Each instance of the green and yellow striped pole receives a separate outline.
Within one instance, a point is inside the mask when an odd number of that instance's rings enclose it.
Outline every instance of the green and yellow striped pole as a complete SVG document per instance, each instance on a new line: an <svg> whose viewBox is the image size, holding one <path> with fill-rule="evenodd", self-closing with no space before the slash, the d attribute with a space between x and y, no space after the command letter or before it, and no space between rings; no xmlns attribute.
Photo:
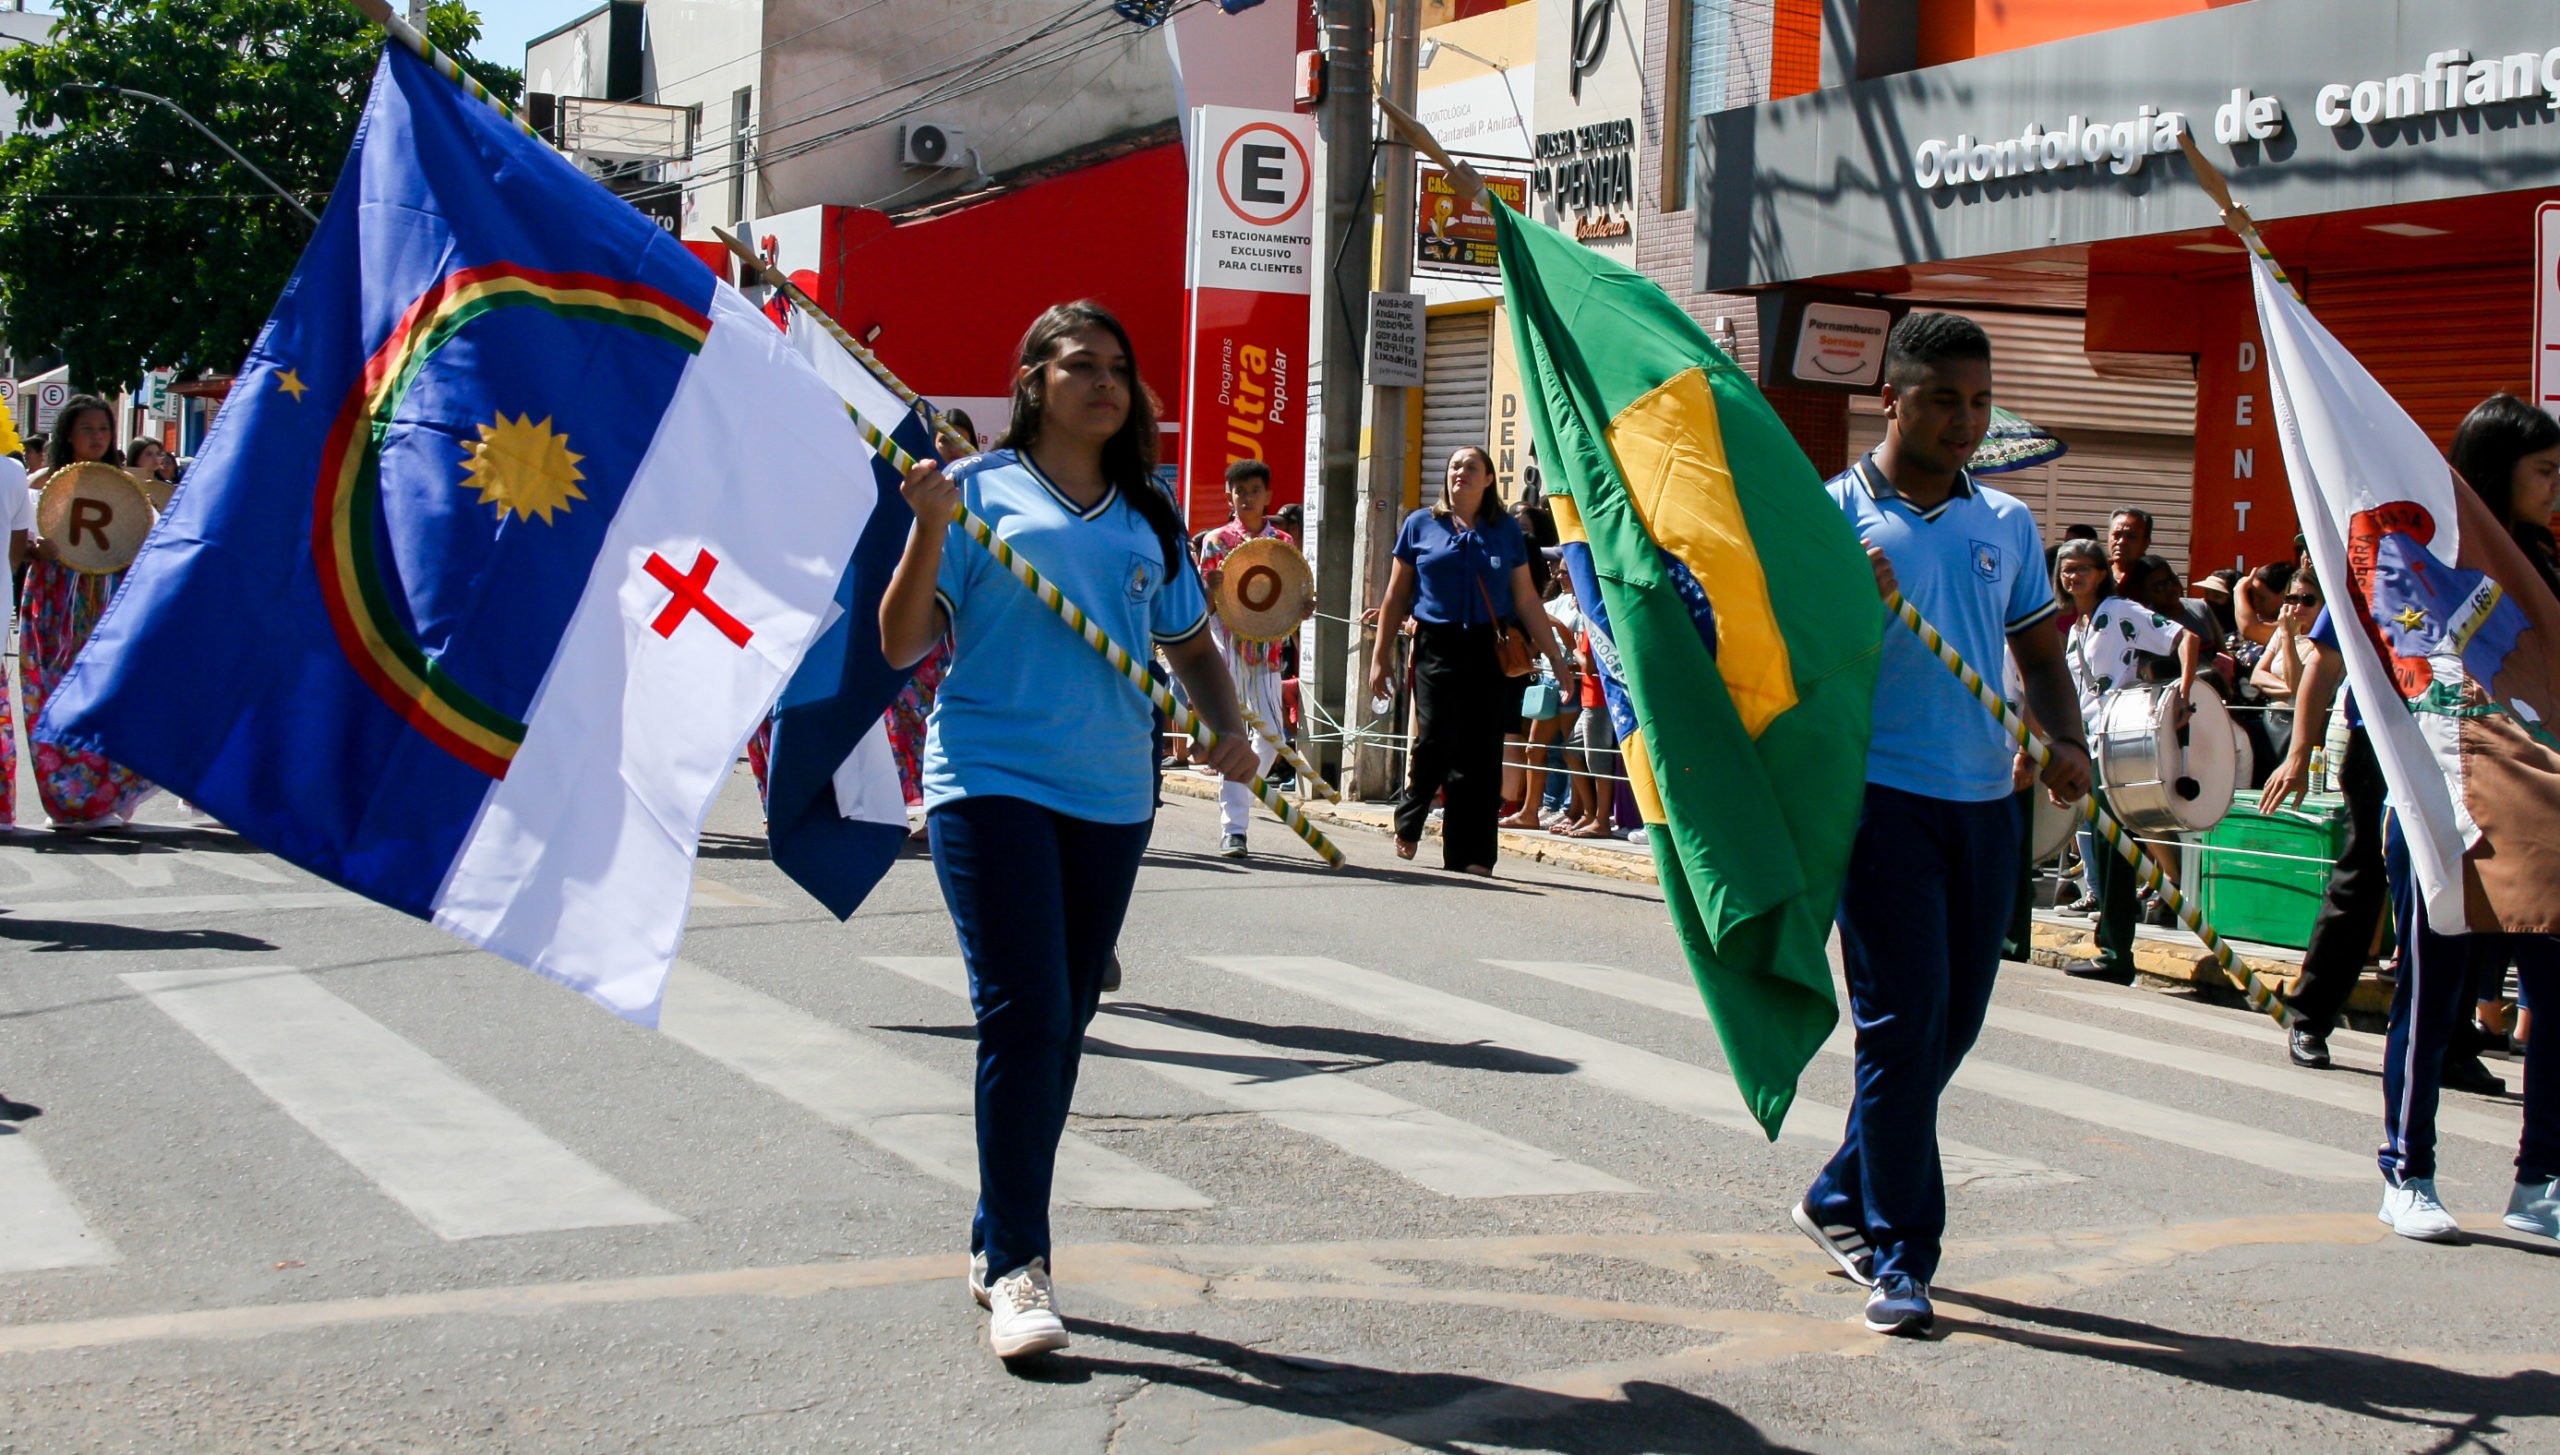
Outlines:
<svg viewBox="0 0 2560 1455"><path fill-rule="evenodd" d="M527 135L542 139L517 110L489 90L383 0L347 0L351 7L372 21L471 96L492 108Z"/></svg>
<svg viewBox="0 0 2560 1455"><path fill-rule="evenodd" d="M2102 807L2093 792L2080 806L2095 831L2136 871L2144 887L2155 889L2215 957L2224 974L2245 993L2252 1008L2281 1020L2283 1012L2281 1000L2226 944L2184 894L2143 854L2137 841ZM1971 692L2040 768L2050 761L2050 749L1897 590L1886 600L1889 608Z"/></svg>
<svg viewBox="0 0 2560 1455"><path fill-rule="evenodd" d="M985 520L963 506L955 506L955 521L966 535L989 553L1157 708L1204 747L1214 744L1219 736L1170 693L1148 668L1100 629L1086 614L991 530ZM1274 814L1333 867L1344 867L1344 855L1275 787L1259 775L1251 781L1251 790ZM903 474L920 463L893 439L847 405L847 410L867 442L881 458Z"/></svg>
<svg viewBox="0 0 2560 1455"><path fill-rule="evenodd" d="M2204 157L2190 130L2182 127L2179 133L2180 146L2196 179L2216 205L2224 223L2299 301L2301 294L2265 242L2249 213L2234 200L2224 176Z"/></svg>

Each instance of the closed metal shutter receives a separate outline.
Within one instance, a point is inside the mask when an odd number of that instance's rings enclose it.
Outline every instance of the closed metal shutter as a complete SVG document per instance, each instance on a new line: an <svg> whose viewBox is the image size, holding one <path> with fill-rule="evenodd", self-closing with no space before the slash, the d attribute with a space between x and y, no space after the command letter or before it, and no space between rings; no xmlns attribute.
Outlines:
<svg viewBox="0 0 2560 1455"><path fill-rule="evenodd" d="M1424 403L1419 457L1420 499L1425 505L1437 500L1442 493L1447 459L1452 451L1464 445L1488 446L1490 434L1494 312L1480 309L1472 311L1429 315L1426 322Z"/></svg>
<svg viewBox="0 0 2560 1455"><path fill-rule="evenodd" d="M2517 265L2399 270L2387 273L2313 272L2306 288L2311 310L2440 447L2446 446L2462 418L2487 395L2504 390L2530 396L2534 270Z"/></svg>
<svg viewBox="0 0 2560 1455"><path fill-rule="evenodd" d="M2192 378L2121 378L2096 374L2085 350L2085 326L2082 316L1996 312L1966 311L1992 339L1996 403L2051 431L2077 427L2102 431L2193 435L2195 388Z"/></svg>
<svg viewBox="0 0 2560 1455"><path fill-rule="evenodd" d="M2193 454L2192 437L2058 427L2052 431L2070 447L2066 456L2047 464L1988 478L1991 485L2030 506L2048 545L2061 540L2064 528L2081 522L2093 526L2103 537L2110 514L2121 505L2148 510L2154 516L2154 552L2167 558L2188 583ZM1854 397L1849 424L1853 458L1871 451L1882 439L1885 425L1876 400Z"/></svg>

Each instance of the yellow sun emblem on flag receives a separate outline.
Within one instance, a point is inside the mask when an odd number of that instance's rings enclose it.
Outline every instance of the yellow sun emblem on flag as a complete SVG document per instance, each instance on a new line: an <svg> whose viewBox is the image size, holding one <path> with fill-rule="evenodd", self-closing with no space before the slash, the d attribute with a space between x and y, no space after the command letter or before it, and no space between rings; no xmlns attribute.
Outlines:
<svg viewBox="0 0 2560 1455"><path fill-rule="evenodd" d="M466 446L464 488L478 487L480 504L494 504L502 516L511 510L520 520L538 515L549 525L555 512L566 510L571 501L586 499L575 483L584 476L577 466L584 456L568 450L565 435L554 432L550 416L536 424L526 415L510 420L501 410L493 423L478 426L479 441Z"/></svg>

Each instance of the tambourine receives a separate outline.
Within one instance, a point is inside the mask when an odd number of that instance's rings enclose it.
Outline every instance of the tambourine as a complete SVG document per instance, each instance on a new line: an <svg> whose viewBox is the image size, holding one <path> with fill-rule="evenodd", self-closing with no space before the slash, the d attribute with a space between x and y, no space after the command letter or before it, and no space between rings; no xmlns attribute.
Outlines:
<svg viewBox="0 0 2560 1455"><path fill-rule="evenodd" d="M70 569L86 574L110 574L129 566L141 548L157 516L140 480L120 468L101 461L68 465L55 471L40 491L37 503L37 532L52 545L55 558Z"/></svg>
<svg viewBox="0 0 2560 1455"><path fill-rule="evenodd" d="M1274 642L1296 635L1314 598L1314 576L1304 556L1292 543L1273 537L1259 537L1240 544L1219 562L1222 577L1217 606L1220 618L1233 636L1245 641Z"/></svg>

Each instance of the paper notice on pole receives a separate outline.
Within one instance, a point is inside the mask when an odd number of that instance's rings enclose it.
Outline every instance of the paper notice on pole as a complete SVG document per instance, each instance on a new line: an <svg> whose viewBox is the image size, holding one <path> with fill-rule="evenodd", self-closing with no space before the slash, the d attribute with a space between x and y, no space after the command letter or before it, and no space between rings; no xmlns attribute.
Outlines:
<svg viewBox="0 0 2560 1455"><path fill-rule="evenodd" d="M1373 386L1418 388L1424 385L1424 356L1425 298L1421 293L1373 292L1369 296L1367 382Z"/></svg>

